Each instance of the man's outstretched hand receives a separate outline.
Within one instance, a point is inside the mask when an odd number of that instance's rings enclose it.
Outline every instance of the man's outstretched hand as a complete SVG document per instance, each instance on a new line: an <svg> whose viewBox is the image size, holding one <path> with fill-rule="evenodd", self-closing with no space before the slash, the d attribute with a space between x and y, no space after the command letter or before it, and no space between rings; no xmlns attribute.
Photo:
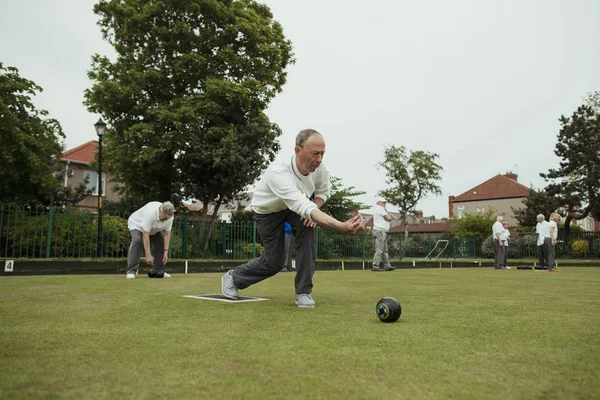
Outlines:
<svg viewBox="0 0 600 400"><path fill-rule="evenodd" d="M364 219L361 214L358 214L346 222L344 222L343 227L343 231L352 234L357 234L361 232L365 229L365 223Z"/></svg>

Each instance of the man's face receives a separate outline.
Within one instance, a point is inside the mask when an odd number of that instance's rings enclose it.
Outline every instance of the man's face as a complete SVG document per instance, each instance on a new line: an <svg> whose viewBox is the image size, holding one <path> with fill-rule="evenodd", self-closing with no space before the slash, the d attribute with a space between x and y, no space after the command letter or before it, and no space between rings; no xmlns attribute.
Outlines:
<svg viewBox="0 0 600 400"><path fill-rule="evenodd" d="M505 223L503 223L503 227L506 229L508 229L508 225L505 221Z"/></svg>
<svg viewBox="0 0 600 400"><path fill-rule="evenodd" d="M304 147L295 146L295 151L298 167L301 173L305 175L314 172L321 164L325 151L325 143L323 139L320 135L314 134L305 142Z"/></svg>
<svg viewBox="0 0 600 400"><path fill-rule="evenodd" d="M537 222L541 223L542 222L544 221L544 218L542 217L537 217Z"/></svg>
<svg viewBox="0 0 600 400"><path fill-rule="evenodd" d="M164 213L160 212L159 213L159 220L164 222L165 221L169 219L170 217Z"/></svg>

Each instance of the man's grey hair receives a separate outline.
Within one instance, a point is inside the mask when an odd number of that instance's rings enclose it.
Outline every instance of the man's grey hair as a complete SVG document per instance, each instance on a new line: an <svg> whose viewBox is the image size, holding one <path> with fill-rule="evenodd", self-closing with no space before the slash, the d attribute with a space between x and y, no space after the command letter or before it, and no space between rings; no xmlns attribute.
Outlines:
<svg viewBox="0 0 600 400"><path fill-rule="evenodd" d="M498 222L502 222L504 219L504 217L502 216L497 216L497 220Z"/></svg>
<svg viewBox="0 0 600 400"><path fill-rule="evenodd" d="M545 216L542 214L538 214L536 218L538 219L541 218L541 219L545 219Z"/></svg>
<svg viewBox="0 0 600 400"><path fill-rule="evenodd" d="M173 216L175 212L175 208L174 206L171 202L167 201L161 204L159 208L159 211L169 217L169 218Z"/></svg>
<svg viewBox="0 0 600 400"><path fill-rule="evenodd" d="M301 131L300 131L296 137L296 146L303 148L306 142L311 136L316 135L322 136L319 132L313 129L305 129Z"/></svg>

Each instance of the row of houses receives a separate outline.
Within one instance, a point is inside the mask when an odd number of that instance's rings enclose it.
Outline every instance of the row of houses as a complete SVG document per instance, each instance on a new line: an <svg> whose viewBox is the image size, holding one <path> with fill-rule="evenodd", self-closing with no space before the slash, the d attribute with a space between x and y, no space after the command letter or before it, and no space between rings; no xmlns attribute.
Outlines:
<svg viewBox="0 0 600 400"><path fill-rule="evenodd" d="M509 171L505 174L499 174L457 196L448 196L448 218L439 219L434 216L424 216L422 211L418 211L409 218L407 226L397 220L392 221L391 232L403 232L436 234L445 233L451 230L450 219L461 219L466 214L484 213L493 208L499 215L503 215L511 228L517 226L518 222L514 217L512 210L523 206L523 201L528 195L530 188L518 182L518 175ZM98 141L90 141L63 153L60 161L65 169L63 186L75 186L88 179L87 187L93 192L75 206L83 209L93 209L97 208L98 184L98 173L90 167L98 146ZM253 193L248 193L247 199L222 207L218 212L220 220L229 222L233 213L239 209L249 209ZM103 199L116 202L120 200L119 194L114 190L110 175L103 172ZM600 222L589 217L575 222L587 231L600 231ZM200 211L203 207L199 202L186 205L190 211ZM367 222L367 226L372 226L372 214L363 214ZM401 216L396 214L397 219Z"/></svg>

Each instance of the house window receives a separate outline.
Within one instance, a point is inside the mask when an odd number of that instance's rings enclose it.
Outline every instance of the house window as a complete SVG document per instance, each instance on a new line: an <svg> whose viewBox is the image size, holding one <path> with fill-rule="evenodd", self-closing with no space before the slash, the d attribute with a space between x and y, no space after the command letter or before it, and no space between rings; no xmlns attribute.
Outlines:
<svg viewBox="0 0 600 400"><path fill-rule="evenodd" d="M459 206L457 207L458 211L458 217L459 219L463 218L465 213L464 206Z"/></svg>
<svg viewBox="0 0 600 400"><path fill-rule="evenodd" d="M485 211L485 209L483 208L477 208L476 210L478 214L483 214Z"/></svg>
<svg viewBox="0 0 600 400"><path fill-rule="evenodd" d="M98 196L98 174L96 171L92 171L86 170L84 174L88 181L85 187L89 190L92 190L91 194ZM106 196L106 173L102 173L102 197Z"/></svg>

